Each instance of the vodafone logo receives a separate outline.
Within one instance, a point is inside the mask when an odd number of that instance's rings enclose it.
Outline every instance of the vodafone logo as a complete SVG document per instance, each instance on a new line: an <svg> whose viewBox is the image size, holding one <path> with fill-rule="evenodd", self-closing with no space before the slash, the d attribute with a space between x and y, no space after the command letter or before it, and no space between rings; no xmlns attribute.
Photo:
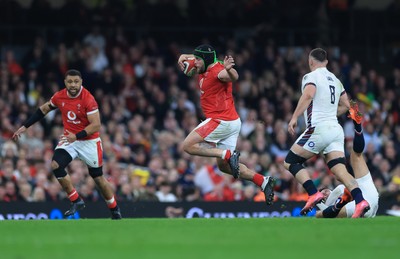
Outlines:
<svg viewBox="0 0 400 259"><path fill-rule="evenodd" d="M76 118L77 117L75 113L71 111L68 111L67 116L69 120L74 121Z"/></svg>

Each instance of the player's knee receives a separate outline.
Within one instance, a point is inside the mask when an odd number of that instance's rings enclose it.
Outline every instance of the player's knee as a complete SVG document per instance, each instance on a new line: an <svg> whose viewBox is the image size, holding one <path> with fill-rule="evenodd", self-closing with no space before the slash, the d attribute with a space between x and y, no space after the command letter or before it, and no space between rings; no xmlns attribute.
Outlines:
<svg viewBox="0 0 400 259"><path fill-rule="evenodd" d="M53 170L57 169L58 168L62 168L62 169L66 168L68 164L72 161L72 158L70 154L66 151L62 149L56 149L56 151L55 151L51 165Z"/></svg>
<svg viewBox="0 0 400 259"><path fill-rule="evenodd" d="M89 168L88 171L89 169L89 174L92 178L96 178L103 175L102 167L97 167L99 168Z"/></svg>
<svg viewBox="0 0 400 259"><path fill-rule="evenodd" d="M51 165L52 171L53 171L59 168L59 164L54 160L52 160Z"/></svg>
<svg viewBox="0 0 400 259"><path fill-rule="evenodd" d="M296 176L296 175L300 170L305 169L304 165L302 164L297 163L295 164L291 164L289 167L288 171L294 176Z"/></svg>
<svg viewBox="0 0 400 259"><path fill-rule="evenodd" d="M54 176L58 179L60 178L64 178L67 174L65 170L65 168L56 168L58 169L54 169L53 172Z"/></svg>
<svg viewBox="0 0 400 259"><path fill-rule="evenodd" d="M53 159L51 163L52 171L56 178L61 178L65 177L67 173L66 173L65 169L70 162L72 161L72 157L70 156L68 152L62 149L56 149L55 153L54 154Z"/></svg>
<svg viewBox="0 0 400 259"><path fill-rule="evenodd" d="M336 158L331 160L327 163L328 168L331 169L338 164L344 164L342 165L346 166L346 161L344 157L338 157L340 158Z"/></svg>
<svg viewBox="0 0 400 259"><path fill-rule="evenodd" d="M294 153L290 150L286 157L284 162L284 166L291 174L295 176L299 171L305 168L303 164L306 160L306 159Z"/></svg>
<svg viewBox="0 0 400 259"><path fill-rule="evenodd" d="M192 149L193 145L192 144L185 141L183 142L183 146L182 146L184 151L187 153L191 155L193 154Z"/></svg>

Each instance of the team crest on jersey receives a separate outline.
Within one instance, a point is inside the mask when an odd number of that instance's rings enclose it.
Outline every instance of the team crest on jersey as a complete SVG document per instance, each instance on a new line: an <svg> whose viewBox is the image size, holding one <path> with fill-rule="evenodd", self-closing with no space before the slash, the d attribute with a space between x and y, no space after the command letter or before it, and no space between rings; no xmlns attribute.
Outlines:
<svg viewBox="0 0 400 259"><path fill-rule="evenodd" d="M64 101L63 103L62 101L62 107L66 106L65 105Z"/></svg>
<svg viewBox="0 0 400 259"><path fill-rule="evenodd" d="M315 145L316 144L312 141L311 140L308 144L309 147L313 148Z"/></svg>
<svg viewBox="0 0 400 259"><path fill-rule="evenodd" d="M306 74L303 78L303 80L306 80L308 76Z"/></svg>

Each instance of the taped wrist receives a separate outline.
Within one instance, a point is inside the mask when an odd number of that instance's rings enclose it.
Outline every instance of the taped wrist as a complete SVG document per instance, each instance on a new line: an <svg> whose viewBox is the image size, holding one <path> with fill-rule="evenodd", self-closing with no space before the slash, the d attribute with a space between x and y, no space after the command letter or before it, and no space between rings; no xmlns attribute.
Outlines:
<svg viewBox="0 0 400 259"><path fill-rule="evenodd" d="M82 139L88 136L87 132L84 130L81 131L76 134L76 138L78 139Z"/></svg>
<svg viewBox="0 0 400 259"><path fill-rule="evenodd" d="M34 114L33 114L27 119L23 125L26 128L28 128L35 123L39 121L43 118L44 118L45 114L40 110L42 109L37 109Z"/></svg>

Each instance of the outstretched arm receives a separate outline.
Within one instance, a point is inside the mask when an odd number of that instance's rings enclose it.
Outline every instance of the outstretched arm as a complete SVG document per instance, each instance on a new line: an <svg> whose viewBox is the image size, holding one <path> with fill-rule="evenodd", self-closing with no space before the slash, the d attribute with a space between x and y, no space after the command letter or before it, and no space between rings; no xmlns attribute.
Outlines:
<svg viewBox="0 0 400 259"><path fill-rule="evenodd" d="M48 101L37 109L35 113L31 115L19 129L13 134L12 139L17 140L21 135L21 134L25 132L27 128L44 118L46 114L50 112L52 110L56 109L56 107L53 107L49 101Z"/></svg>

